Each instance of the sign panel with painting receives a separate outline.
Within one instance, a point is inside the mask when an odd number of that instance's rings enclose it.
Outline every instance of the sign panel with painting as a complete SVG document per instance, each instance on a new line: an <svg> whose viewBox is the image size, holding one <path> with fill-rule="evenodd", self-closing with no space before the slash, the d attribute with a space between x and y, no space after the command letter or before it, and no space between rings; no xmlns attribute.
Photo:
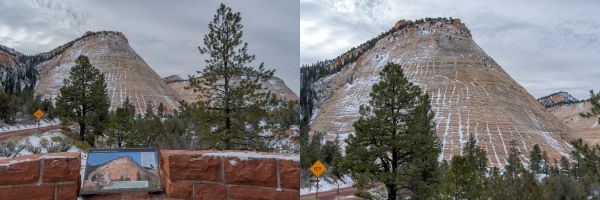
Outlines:
<svg viewBox="0 0 600 200"><path fill-rule="evenodd" d="M94 194L133 191L146 191L150 192L161 191L159 171L159 163L156 150L152 149L103 149L101 150L91 150L88 154L81 194Z"/></svg>

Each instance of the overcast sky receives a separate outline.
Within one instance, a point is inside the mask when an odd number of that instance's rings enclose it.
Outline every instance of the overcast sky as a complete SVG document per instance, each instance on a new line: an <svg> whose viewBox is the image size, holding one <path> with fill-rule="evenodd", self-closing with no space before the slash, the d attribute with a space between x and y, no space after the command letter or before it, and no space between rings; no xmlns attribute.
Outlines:
<svg viewBox="0 0 600 200"><path fill-rule="evenodd" d="M19 0L15 1L1 0L0 5L0 44L11 47L25 54L34 54L50 50L83 35L87 31L111 30L123 32L128 39L133 49L162 77L174 74L181 75L185 78L204 67L204 59L199 53L196 47L202 44L203 37L208 31L208 25L221 1L207 0L150 1L146 0L119 0L89 1L73 0L59 1L37 0ZM250 1L223 1L235 11L241 12L244 34L243 39L249 43L249 52L256 55L256 61L263 61L268 68L277 70L275 75L283 79L293 91L299 93L299 1L259 0Z"/></svg>
<svg viewBox="0 0 600 200"><path fill-rule="evenodd" d="M561 90L566 91L580 99L589 98L589 89L600 90L600 1L524 1L520 0L510 1L463 0L459 1L435 0L423 1L401 0L301 0L301 21L300 25L301 39L301 64L306 64L325 59L332 59L349 49L362 43L391 28L398 19L418 19L426 17L447 17L460 18L471 31L475 41L519 83L523 86L536 98Z"/></svg>

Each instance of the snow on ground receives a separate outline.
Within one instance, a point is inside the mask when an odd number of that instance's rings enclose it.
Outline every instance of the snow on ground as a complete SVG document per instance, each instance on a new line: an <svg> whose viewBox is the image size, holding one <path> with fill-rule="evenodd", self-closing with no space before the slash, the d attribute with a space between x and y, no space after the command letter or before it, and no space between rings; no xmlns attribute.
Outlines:
<svg viewBox="0 0 600 200"><path fill-rule="evenodd" d="M23 145L27 144L27 141L31 143L33 147L40 147L41 149L41 153L49 153L46 151L48 150L41 147L40 143L42 139L46 139L47 141L52 142L52 138L55 137L59 137L64 139L66 137L62 132L62 130L50 130L52 131L45 132L41 134L35 134L25 138L20 139L19 141L19 145ZM21 151L14 157L18 157L33 154L26 148ZM73 146L66 152L80 152L82 151L74 146ZM0 159L4 159L6 157L0 157Z"/></svg>
<svg viewBox="0 0 600 200"><path fill-rule="evenodd" d="M321 192L335 190L338 188L338 184L331 180L327 178L320 178L319 187L318 191ZM315 183L311 183L311 187L305 187L301 188L300 193L302 195L307 194L311 194L316 192L316 181ZM342 181L339 182L339 188L343 188L352 187L353 182L351 178L346 176L345 176Z"/></svg>
<svg viewBox="0 0 600 200"><path fill-rule="evenodd" d="M35 124L23 124L15 125L0 127L0 134L1 132L16 131L14 130L28 129L37 128L37 123ZM58 120L52 120L54 121L48 120L42 120L40 123L40 127L48 127L52 125L56 125L60 124L60 121Z"/></svg>

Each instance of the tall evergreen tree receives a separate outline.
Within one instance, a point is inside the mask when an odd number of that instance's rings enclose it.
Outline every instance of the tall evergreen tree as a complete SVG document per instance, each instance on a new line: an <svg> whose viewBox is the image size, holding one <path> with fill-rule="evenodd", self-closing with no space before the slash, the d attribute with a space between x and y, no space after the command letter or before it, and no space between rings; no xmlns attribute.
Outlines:
<svg viewBox="0 0 600 200"><path fill-rule="evenodd" d="M530 153L530 158L529 169L530 169L532 173L541 173L542 171L542 164L543 160L542 151L539 145L537 144L536 143L533 147L533 148Z"/></svg>
<svg viewBox="0 0 600 200"><path fill-rule="evenodd" d="M161 102L160 102L158 107L157 112L158 117L163 118L165 117L165 107L163 103Z"/></svg>
<svg viewBox="0 0 600 200"><path fill-rule="evenodd" d="M248 65L255 60L255 56L247 53L248 45L242 41L242 28L240 12L235 12L230 8L221 4L209 25L209 33L204 36L204 45L199 48L201 54L207 56L205 68L199 73L199 77L190 77L191 87L200 92L203 97L200 103L209 110L212 127L208 134L216 142L210 146L216 149L239 149L262 150L266 149L265 137L260 134L266 128L259 122L269 115L264 108L267 101L267 94L259 91L262 82L272 77L274 70L266 70L262 62L257 69Z"/></svg>
<svg viewBox="0 0 600 200"><path fill-rule="evenodd" d="M107 132L109 143L116 143L117 148L122 148L125 142L129 146L135 146L136 141L135 126L135 108L130 102L129 96L128 96L119 108L118 108L111 114L109 127Z"/></svg>
<svg viewBox="0 0 600 200"><path fill-rule="evenodd" d="M151 102L149 102L147 103L148 107L147 105L145 113L143 117L147 119L156 117L156 114L155 114L153 106Z"/></svg>
<svg viewBox="0 0 600 200"><path fill-rule="evenodd" d="M487 160L488 161L486 153L483 149L478 146L474 136L470 135L467 145L464 150L466 154L467 159L471 168L476 171L482 172L486 172L487 168L486 167Z"/></svg>
<svg viewBox="0 0 600 200"><path fill-rule="evenodd" d="M93 133L99 134L104 127L104 122L106 122L108 117L108 109L110 105L106 92L106 85L104 75L96 68L91 65L87 56L81 55L76 60L76 65L72 67L68 78L64 79L64 85L60 90L60 94L57 98L56 107L56 111L61 120L65 123L74 122L79 125L79 136L81 141L88 139L89 144L93 145L95 137L86 137L86 134Z"/></svg>
<svg viewBox="0 0 600 200"><path fill-rule="evenodd" d="M414 85L405 78L400 65L388 63L380 73L381 81L373 86L370 96L369 106L363 105L360 109L361 117L353 124L356 132L347 139L346 155L344 160L356 184L365 185L378 182L382 182L387 188L388 199L396 199L399 195L399 191L404 193L400 195L416 199L425 199L433 196L437 184L439 180L439 172L437 158L440 151L440 146L435 133L433 114L430 110L428 95L422 93L420 88Z"/></svg>
<svg viewBox="0 0 600 200"><path fill-rule="evenodd" d="M542 173L548 175L550 171L551 164L550 162L550 158L548 156L546 151L542 151L542 165L541 169Z"/></svg>
<svg viewBox="0 0 600 200"><path fill-rule="evenodd" d="M520 153L517 148L517 144L515 140L513 140L509 142L509 153L507 161L508 162L506 166L505 167L505 175L509 175L507 176L511 178L516 178L516 177L519 173L521 168L523 167L521 161L519 157Z"/></svg>
<svg viewBox="0 0 600 200"><path fill-rule="evenodd" d="M445 171L443 179L444 181L440 197L444 198L465 199L480 199L484 194L484 187L486 184L486 175L485 177L487 159L485 151L476 145L477 142L472 134L464 148L465 156L455 155L452 159L450 163L449 169Z"/></svg>

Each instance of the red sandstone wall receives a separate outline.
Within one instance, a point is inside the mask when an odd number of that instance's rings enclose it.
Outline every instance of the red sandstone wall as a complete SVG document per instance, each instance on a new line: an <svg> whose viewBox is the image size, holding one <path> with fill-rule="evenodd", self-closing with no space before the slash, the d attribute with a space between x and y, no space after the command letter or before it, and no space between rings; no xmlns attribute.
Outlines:
<svg viewBox="0 0 600 200"><path fill-rule="evenodd" d="M165 192L152 194L142 192L113 194L94 195L86 196L87 200L108 199L112 200L139 199L165 199L176 200L187 199L210 200L278 200L299 199L300 177L299 155L295 154L261 153L246 151L196 151L164 150L160 152L161 183ZM77 198L80 184L80 153L53 153L27 156L17 158L0 160L0 200L38 199L45 200L73 200Z"/></svg>
<svg viewBox="0 0 600 200"><path fill-rule="evenodd" d="M208 200L235 200L239 199L250 200L256 199L273 200L299 199L300 178L299 169L299 156L294 154L257 153L246 151L190 151L166 150L161 152L161 174L163 187L167 197L174 198Z"/></svg>
<svg viewBox="0 0 600 200"><path fill-rule="evenodd" d="M43 200L53 200L76 199L78 194L80 182L80 153L49 153L51 154L32 155L11 159L0 160L0 200L36 199Z"/></svg>

